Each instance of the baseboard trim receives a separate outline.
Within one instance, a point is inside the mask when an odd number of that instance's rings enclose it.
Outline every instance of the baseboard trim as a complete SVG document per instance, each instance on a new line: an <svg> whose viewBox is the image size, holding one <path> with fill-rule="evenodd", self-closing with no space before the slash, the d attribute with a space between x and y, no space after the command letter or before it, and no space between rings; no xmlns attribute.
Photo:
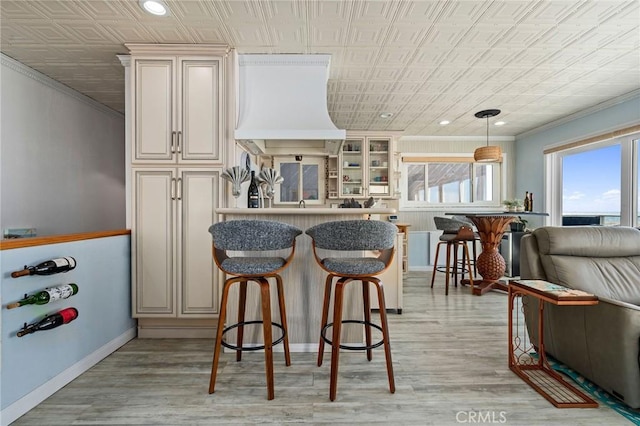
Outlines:
<svg viewBox="0 0 640 426"><path fill-rule="evenodd" d="M0 425L6 426L18 419L39 404L86 371L115 351L129 341L136 337L136 327L130 329L71 366L53 378L18 400L0 412Z"/></svg>
<svg viewBox="0 0 640 426"><path fill-rule="evenodd" d="M203 327L201 328L177 328L173 327L163 328L154 328L138 327L138 338L143 339L183 338L198 339L211 339L215 338L216 332L216 328Z"/></svg>

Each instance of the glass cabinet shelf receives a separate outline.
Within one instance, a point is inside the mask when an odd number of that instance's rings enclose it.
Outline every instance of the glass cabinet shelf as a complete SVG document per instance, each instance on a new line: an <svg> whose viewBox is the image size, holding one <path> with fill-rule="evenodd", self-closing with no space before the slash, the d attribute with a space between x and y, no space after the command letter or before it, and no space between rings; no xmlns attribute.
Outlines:
<svg viewBox="0 0 640 426"><path fill-rule="evenodd" d="M391 196L389 179L392 171L391 165L392 139L388 137L376 137L364 135L359 137L349 137L344 142L338 159L339 173L342 177L339 184L339 197L346 196L367 197L373 194L380 196Z"/></svg>

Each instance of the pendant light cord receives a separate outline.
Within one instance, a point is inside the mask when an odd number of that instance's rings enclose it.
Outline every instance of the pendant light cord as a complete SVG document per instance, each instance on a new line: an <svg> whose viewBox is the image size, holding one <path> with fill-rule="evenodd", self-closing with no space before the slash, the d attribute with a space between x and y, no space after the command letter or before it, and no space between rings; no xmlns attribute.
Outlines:
<svg viewBox="0 0 640 426"><path fill-rule="evenodd" d="M489 117L487 114L486 121L486 125L487 141L487 146L489 146Z"/></svg>

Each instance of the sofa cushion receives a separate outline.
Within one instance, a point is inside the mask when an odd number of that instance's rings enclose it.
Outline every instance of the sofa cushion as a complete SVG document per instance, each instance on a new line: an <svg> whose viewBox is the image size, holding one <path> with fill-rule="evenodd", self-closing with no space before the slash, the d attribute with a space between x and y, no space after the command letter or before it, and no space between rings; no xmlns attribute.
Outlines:
<svg viewBox="0 0 640 426"><path fill-rule="evenodd" d="M536 238L540 255L540 259L548 281L589 292L598 296L640 305L640 230L628 227L586 227L547 227L536 229L533 233Z"/></svg>
<svg viewBox="0 0 640 426"><path fill-rule="evenodd" d="M576 227L544 227L534 230L533 235L537 238L539 254L563 255L593 257L618 257L640 255L640 231L634 228L626 227L574 226Z"/></svg>

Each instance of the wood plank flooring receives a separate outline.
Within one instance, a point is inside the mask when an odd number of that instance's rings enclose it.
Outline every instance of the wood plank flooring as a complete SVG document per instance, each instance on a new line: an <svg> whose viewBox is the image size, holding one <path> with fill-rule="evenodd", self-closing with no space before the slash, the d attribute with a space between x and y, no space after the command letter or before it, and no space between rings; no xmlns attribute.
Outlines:
<svg viewBox="0 0 640 426"><path fill-rule="evenodd" d="M331 403L328 398L330 353L326 355L323 366L316 367L316 353L292 353L292 366L285 367L283 353L275 353L275 401L266 401L263 353L244 353L242 362L236 363L234 354L223 354L215 394L207 394L214 340L202 339L134 339L16 421L13 425L171 425L284 424L351 425L355 424L442 425L485 423L516 425L630 425L627 420L605 405L595 409L557 409L509 370L507 362L507 295L499 292L491 292L481 297L471 295L468 288L450 288L449 296L444 296L444 281L440 273L433 290L429 288L430 272L411 272L405 276L403 315L389 314L390 329L397 393L389 394L382 348L375 350L373 361L367 362L364 353L346 352L341 354L337 400Z"/></svg>

